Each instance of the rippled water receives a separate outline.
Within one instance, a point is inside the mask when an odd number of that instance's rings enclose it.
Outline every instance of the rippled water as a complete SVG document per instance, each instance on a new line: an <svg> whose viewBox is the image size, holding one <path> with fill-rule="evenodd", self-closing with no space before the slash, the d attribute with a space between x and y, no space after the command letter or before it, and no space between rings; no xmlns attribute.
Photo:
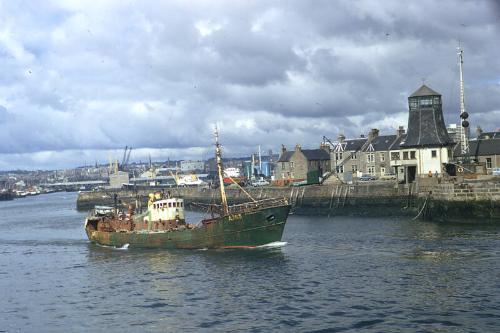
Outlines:
<svg viewBox="0 0 500 333"><path fill-rule="evenodd" d="M119 332L176 332L180 331L241 332L497 332L500 321L500 225L443 225L398 219L374 219L341 217L329 218L290 216L284 235L285 246L251 250L165 251L123 250L99 247L88 243L83 230L84 213L75 212L76 193L58 193L0 203L0 332L65 332L96 331ZM200 218L198 213L189 213L193 219Z"/></svg>

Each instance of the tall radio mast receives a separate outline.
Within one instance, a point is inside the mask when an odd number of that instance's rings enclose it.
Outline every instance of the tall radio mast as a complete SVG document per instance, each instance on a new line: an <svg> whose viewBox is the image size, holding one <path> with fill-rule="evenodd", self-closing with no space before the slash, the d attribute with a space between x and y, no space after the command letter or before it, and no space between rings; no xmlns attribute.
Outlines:
<svg viewBox="0 0 500 333"><path fill-rule="evenodd" d="M468 162L469 156L469 144L468 131L469 123L467 119L469 115L465 110L464 91L463 68L463 49L459 45L458 52L459 57L460 77L460 107L461 129L460 133L461 155L463 156L463 160Z"/></svg>

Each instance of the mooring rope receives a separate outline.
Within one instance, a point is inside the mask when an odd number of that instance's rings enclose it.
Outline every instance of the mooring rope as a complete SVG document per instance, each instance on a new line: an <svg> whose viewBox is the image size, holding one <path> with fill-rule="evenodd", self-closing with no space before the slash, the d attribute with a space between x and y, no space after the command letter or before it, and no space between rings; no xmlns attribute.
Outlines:
<svg viewBox="0 0 500 333"><path fill-rule="evenodd" d="M432 192L430 191L427 196L421 209L417 215L418 216L416 216L411 220L415 220L419 218L424 210L426 206Z"/></svg>

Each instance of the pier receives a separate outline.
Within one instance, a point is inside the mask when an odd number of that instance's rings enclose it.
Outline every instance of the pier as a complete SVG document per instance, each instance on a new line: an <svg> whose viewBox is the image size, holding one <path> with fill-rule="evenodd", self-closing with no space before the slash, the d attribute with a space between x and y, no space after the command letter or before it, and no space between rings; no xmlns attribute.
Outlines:
<svg viewBox="0 0 500 333"><path fill-rule="evenodd" d="M276 187L244 188L254 199L277 198L286 198L293 207L293 213L300 215L335 216L339 215L354 216L403 216L445 222L459 221L500 222L500 182L496 181L470 182L457 184L451 183L423 182L419 183L405 184L382 183L317 185L294 187ZM153 191L169 191L172 195L184 197L186 204L202 203L207 204L220 204L220 195L217 189L190 187L178 188L163 188L131 190L132 189L109 190L79 193L77 204L78 210L89 210L95 205L114 205L114 195L122 206L139 201L145 204L147 195ZM226 193L229 204L235 204L252 201L240 188L227 188Z"/></svg>

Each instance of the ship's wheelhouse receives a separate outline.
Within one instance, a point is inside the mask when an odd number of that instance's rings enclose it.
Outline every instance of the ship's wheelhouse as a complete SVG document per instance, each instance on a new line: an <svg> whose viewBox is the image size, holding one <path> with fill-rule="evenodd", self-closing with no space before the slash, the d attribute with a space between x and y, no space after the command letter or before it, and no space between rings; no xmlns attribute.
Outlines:
<svg viewBox="0 0 500 333"><path fill-rule="evenodd" d="M184 200L177 198L169 198L155 201L150 204L148 208L150 214L148 214L147 219L153 221L157 221L180 220L184 220Z"/></svg>

